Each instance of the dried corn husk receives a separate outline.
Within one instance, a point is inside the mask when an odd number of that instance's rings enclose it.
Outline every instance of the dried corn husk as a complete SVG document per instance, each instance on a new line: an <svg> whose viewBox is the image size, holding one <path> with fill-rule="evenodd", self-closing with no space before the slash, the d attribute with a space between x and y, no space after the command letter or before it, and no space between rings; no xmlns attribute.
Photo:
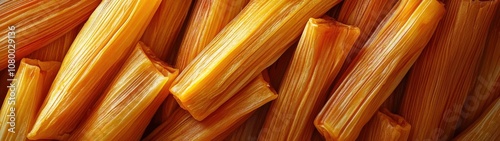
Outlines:
<svg viewBox="0 0 500 141"><path fill-rule="evenodd" d="M314 118L326 101L328 88L332 83L360 32L358 28L340 23L328 17L315 19L311 18L305 28L289 67L285 75L279 92L280 96L272 103L263 128L259 136L259 140L309 140L312 134L315 129L313 123Z"/></svg>
<svg viewBox="0 0 500 141"><path fill-rule="evenodd" d="M460 116L461 110L468 93L472 90L474 80L476 77L480 59L487 36L487 32L498 4L498 0L488 1L466 0L449 0L446 4L448 10L435 35L414 65L407 82L406 89L401 108L400 113L408 122L412 124L412 130L410 134L410 139L419 140L450 140L453 136Z"/></svg>
<svg viewBox="0 0 500 141"><path fill-rule="evenodd" d="M418 57L434 32L438 23L445 11L443 5L435 0L402 0L396 6L377 28L374 33L348 68L340 80L343 80L339 86L315 120L315 126L327 140L355 140L363 126L368 122L388 96L391 94L414 62Z"/></svg>
<svg viewBox="0 0 500 141"><path fill-rule="evenodd" d="M246 87L222 106L215 112L204 120L202 122L195 119L186 111L182 109L178 109L172 114L170 119L161 125L145 138L146 141L153 140L211 140L217 138L222 134L226 133L228 129L233 129L238 126L237 123L242 123L251 115L253 111L262 106L266 103L273 100L277 97L276 92L269 87L269 85L262 76L259 76Z"/></svg>
<svg viewBox="0 0 500 141"><path fill-rule="evenodd" d="M302 28L310 17L318 17L341 0L314 0L306 1L298 0L284 1L252 0L235 19L226 26L186 68L174 82L174 84L170 90L182 108L186 109L196 120L202 120L216 110L224 103L232 97L254 78L266 68L272 64L292 43L302 30Z"/></svg>
<svg viewBox="0 0 500 141"><path fill-rule="evenodd" d="M130 56L127 60L115 79L111 84L93 109L91 115L71 135L70 140L140 140L147 125L152 118L155 112L168 94L168 88L178 74L178 70L170 67L155 56L153 52L141 42L139 42Z"/></svg>
<svg viewBox="0 0 500 141"><path fill-rule="evenodd" d="M9 57L8 59L9 49L15 49L15 60L19 60L24 57L61 37L66 33L85 21L89 17L91 13L98 5L100 1L98 0L81 0L77 1L67 0L33 0L29 1L23 0L12 0L8 1L0 2L0 25L0 29L4 31L0 37L0 69L7 68Z"/></svg>
<svg viewBox="0 0 500 141"><path fill-rule="evenodd" d="M141 36L159 4L159 0L150 1L142 0L134 1L104 0L98 7L90 17L74 41L62 63L61 69L56 77L46 100L43 105L39 116L32 130L28 135L28 139L62 139L75 129L77 125L82 119L88 109L100 95L109 82L120 68L126 57L130 52Z"/></svg>
<svg viewBox="0 0 500 141"><path fill-rule="evenodd" d="M360 135L357 139L359 141L407 141L411 129L411 125L400 116L392 113L387 109L382 109L377 112L363 128Z"/></svg>
<svg viewBox="0 0 500 141"><path fill-rule="evenodd" d="M4 101L0 112L3 116L0 116L0 140L7 141L19 141L28 140L26 136L34 124L40 107L43 102L56 75L60 66L60 62L51 61L43 62L37 60L25 58L22 59L17 72L13 80L10 80L9 90ZM8 79L3 81L9 81Z"/></svg>

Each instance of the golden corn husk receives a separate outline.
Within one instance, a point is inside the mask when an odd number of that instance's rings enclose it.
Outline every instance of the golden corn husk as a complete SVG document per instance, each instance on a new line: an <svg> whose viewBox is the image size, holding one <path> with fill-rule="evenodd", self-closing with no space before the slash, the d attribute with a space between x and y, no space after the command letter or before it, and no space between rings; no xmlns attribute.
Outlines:
<svg viewBox="0 0 500 141"><path fill-rule="evenodd" d="M8 68L8 61L20 60L22 58L52 42L59 38L86 20L94 9L98 6L100 0L83 0L79 1L65 0L34 0L30 1L22 0L12 0L8 1L0 2L0 25L0 29L4 31L0 37L0 69ZM11 54L13 50L15 53L15 57L9 57L9 51Z"/></svg>
<svg viewBox="0 0 500 141"><path fill-rule="evenodd" d="M154 16L143 35L141 39L145 44L150 46L153 51L159 58L167 62L175 52L173 47L182 35L179 35L187 17L190 10L192 4L192 0L162 0L160 5ZM160 107L154 117L150 127L147 129L152 129L159 125L168 118L168 117L178 106L175 100L172 96L168 96L164 103Z"/></svg>
<svg viewBox="0 0 500 141"><path fill-rule="evenodd" d="M61 63L52 61L44 62L32 59L24 58L21 62L14 78L4 81L10 81L9 90L4 101L0 112L3 116L0 116L0 140L7 141L21 141L28 140L26 136L34 124L40 107L43 102L58 71Z"/></svg>
<svg viewBox="0 0 500 141"><path fill-rule="evenodd" d="M80 122L87 111L109 83L112 79L141 36L159 4L159 0L148 1L144 0L132 1L110 0L104 0L98 7L85 24L70 48L62 64L61 69L56 77L46 100L43 105L39 116L32 130L28 135L28 139L62 139L75 129L77 124Z"/></svg>
<svg viewBox="0 0 500 141"><path fill-rule="evenodd" d="M326 101L328 88L335 78L352 46L358 37L360 32L358 28L340 23L328 17L315 19L313 18L309 19L287 71L279 91L280 97L273 101L270 108L264 125L259 136L259 140L307 140L311 139L312 134L315 129L313 124L314 118Z"/></svg>
<svg viewBox="0 0 500 141"><path fill-rule="evenodd" d="M34 52L27 56L27 58L38 59L36 60L47 61L55 61L62 62L63 59L66 53L77 34L81 28L81 26L77 26L76 28L67 33L61 37L50 43L46 46ZM3 69L5 70L0 71L0 80L5 80L4 81L0 81L0 101L2 101L5 96L5 95L8 90L7 86L11 83L7 81L5 81L6 80L10 78L8 69ZM19 63L16 62L16 66L19 66Z"/></svg>
<svg viewBox="0 0 500 141"><path fill-rule="evenodd" d="M469 93L465 103L463 107L461 117L464 119L459 127L459 131L462 131L474 122L484 111L496 98L500 97L500 61L500 22L500 11L498 7L495 18L491 24L487 41L482 57L482 59L475 85Z"/></svg>
<svg viewBox="0 0 500 141"><path fill-rule="evenodd" d="M488 1L466 0L450 0L445 4L447 7L447 12L435 35L414 65L407 82L406 90L401 107L400 113L408 122L412 124L413 129L410 134L410 139L419 140L448 140L452 138L459 120L463 104L468 94L472 89L477 74L477 70L486 40L488 30L498 5L498 0Z"/></svg>
<svg viewBox="0 0 500 141"><path fill-rule="evenodd" d="M75 39L80 30L83 25L84 24L81 24L53 42L52 42L40 49L35 51L29 55L27 56L30 58L36 59L44 61L57 61L62 62L71 45Z"/></svg>
<svg viewBox="0 0 500 141"><path fill-rule="evenodd" d="M245 6L249 0L197 0L195 6L191 16L187 25L186 33L183 38L179 51L176 62L176 67L182 71L210 42L217 35Z"/></svg>
<svg viewBox="0 0 500 141"><path fill-rule="evenodd" d="M485 109L483 114L479 117L478 117L476 121L464 131L457 136L454 140L459 141L471 141L475 140L482 141L495 141L500 140L500 131L499 133L500 127L499 125L500 121L500 98L498 98L486 109Z"/></svg>
<svg viewBox="0 0 500 141"><path fill-rule="evenodd" d="M316 118L314 123L316 127L327 140L355 140L363 126L368 122L385 100L393 91L407 72L413 63L418 57L431 37L445 11L443 5L439 2L435 0L401 0L396 6L377 28L374 33L353 61L340 80L343 80L334 92L320 113Z"/></svg>
<svg viewBox="0 0 500 141"><path fill-rule="evenodd" d="M148 26L147 27L141 39L145 44L149 46L154 53L162 60L166 61L169 55L172 55L172 48L177 39L180 32L183 24L188 14L190 6L191 6L192 0L162 0L162 1Z"/></svg>
<svg viewBox="0 0 500 141"><path fill-rule="evenodd" d="M155 56L153 52L141 42L139 42L130 56L125 63L121 70L101 98L99 103L97 103L89 117L71 135L70 140L91 140L95 139L104 140L140 140L145 129L155 112L168 94L168 88L178 74L178 70L170 67Z"/></svg>
<svg viewBox="0 0 500 141"><path fill-rule="evenodd" d="M270 101L274 100L277 96L275 91L270 88L268 82L267 83L261 75L255 79L243 89L234 97L222 105L219 109L202 121L199 121L195 119L186 111L182 109L177 109L166 122L161 125L145 138L146 141L155 140L211 140L216 138L227 131L229 129L234 129L234 127L238 127L237 123L242 123L257 109Z"/></svg>
<svg viewBox="0 0 500 141"><path fill-rule="evenodd" d="M219 32L228 23L239 13L248 2L250 0L200 0L196 2L192 14L187 24L187 28L180 47L176 62L176 67L182 70L186 67L188 63L194 59L201 51ZM173 97L169 96L160 109L159 114L161 122L167 120L169 116L179 107L177 103Z"/></svg>
<svg viewBox="0 0 500 141"><path fill-rule="evenodd" d="M275 61L292 43L300 34L304 25L310 17L318 17L341 0L314 0L306 1L298 0L284 1L252 0L244 9L233 21L229 23L185 69L175 81L170 90L182 108L186 109L196 120L202 120L213 112L229 99L233 96L261 72Z"/></svg>
<svg viewBox="0 0 500 141"><path fill-rule="evenodd" d="M411 129L411 125L402 117L398 115L392 113L387 109L382 109L377 112L363 128L360 133L360 136L355 140L360 141L407 141Z"/></svg>
<svg viewBox="0 0 500 141"><path fill-rule="evenodd" d="M369 38L381 22L391 10L394 6L398 0L346 0L343 4L338 16L338 21L346 24L355 26L360 29L360 36L353 46L349 54L344 63L342 68L338 74L343 74L349 66L353 60L358 54ZM341 81L340 79L336 81Z"/></svg>

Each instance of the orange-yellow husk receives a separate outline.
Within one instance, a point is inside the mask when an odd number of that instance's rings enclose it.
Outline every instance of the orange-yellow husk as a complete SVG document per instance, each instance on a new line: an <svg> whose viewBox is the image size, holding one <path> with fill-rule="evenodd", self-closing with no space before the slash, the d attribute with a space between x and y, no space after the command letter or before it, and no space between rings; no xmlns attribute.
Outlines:
<svg viewBox="0 0 500 141"><path fill-rule="evenodd" d="M482 57L482 59L475 85L472 90L468 95L463 107L461 115L463 122L460 124L459 131L462 131L474 122L481 115L488 105L490 105L496 98L500 97L500 39L500 17L500 11L497 7L497 12L494 20L491 24L487 41Z"/></svg>
<svg viewBox="0 0 500 141"><path fill-rule="evenodd" d="M259 140L307 140L311 139L312 134L315 129L313 123L315 117L326 101L328 89L340 69L352 46L358 37L360 32L358 28L340 23L328 17L323 18L311 18L305 28L296 50L293 56L279 91L280 97L273 101L270 108L264 125L259 136Z"/></svg>
<svg viewBox="0 0 500 141"><path fill-rule="evenodd" d="M250 0L199 0L195 2L194 9L190 18L187 24L186 33L183 38L179 51L176 62L175 66L182 71L207 45L234 17L238 15L248 2Z"/></svg>
<svg viewBox="0 0 500 141"><path fill-rule="evenodd" d="M266 68L279 58L299 35L310 17L319 17L341 0L288 0L284 1L278 0L252 0L207 46L182 72L176 80L170 90L182 108L186 109L196 120L202 120L213 112L249 83L256 77Z"/></svg>
<svg viewBox="0 0 500 141"><path fill-rule="evenodd" d="M400 116L392 113L387 109L382 109L377 112L363 128L360 134L356 141L407 141L411 129L411 125Z"/></svg>
<svg viewBox="0 0 500 141"><path fill-rule="evenodd" d="M10 80L3 80L6 81L10 81L9 90L3 103L0 113L3 116L0 116L0 140L7 141L19 141L28 140L26 136L32 127L36 119L40 107L43 102L48 91L60 67L60 62L49 61L47 62L42 62L38 60L23 58L21 62L14 78L10 78Z"/></svg>
<svg viewBox="0 0 500 141"><path fill-rule="evenodd" d="M358 39L353 46L340 71L339 74L343 74L349 66L353 60L358 54L361 49L375 30L379 24L386 16L394 6L398 0L348 0L344 2L342 7L338 15L338 21L346 24L355 26L359 28L361 32ZM337 79L338 82L342 80Z"/></svg>
<svg viewBox="0 0 500 141"><path fill-rule="evenodd" d="M401 0L396 6L377 28L372 36L361 50L340 80L343 80L334 92L320 113L316 118L314 123L316 127L327 140L355 140L363 126L368 122L385 100L393 91L418 57L431 37L445 11L443 4L435 0Z"/></svg>
<svg viewBox="0 0 500 141"><path fill-rule="evenodd" d="M61 37L40 49L35 51L29 55L27 56L30 58L37 59L43 61L57 61L62 62L65 56L71 45L75 39L80 30L83 25L84 24L81 24Z"/></svg>
<svg viewBox="0 0 500 141"><path fill-rule="evenodd" d="M186 111L182 109L177 109L166 122L161 125L143 140L149 141L152 140L211 140L226 132L229 129L233 128L237 123L241 123L249 117L251 113L268 102L274 100L277 96L273 89L270 88L268 82L266 82L262 76L256 78L235 96L221 106L219 109L202 121L199 121L195 119Z"/></svg>
<svg viewBox="0 0 500 141"><path fill-rule="evenodd" d="M174 49L174 45L179 42L181 35L180 36L181 30L190 10L192 4L192 0L162 0L160 5L148 26L145 31L141 39L145 44L149 46L154 53L161 59L170 63L170 59L173 58L175 50ZM168 96L164 103L161 105L150 124L146 132L149 132L157 126L167 119L167 117L171 114L170 109L174 109L178 107L178 106L175 100L172 96ZM167 113L163 112L165 109L169 109Z"/></svg>
<svg viewBox="0 0 500 141"><path fill-rule="evenodd" d="M180 46L175 65L179 70L183 70L189 62L193 60L201 51L217 34L228 23L242 10L249 0L200 0L195 2L194 8L187 24L186 30L182 40L181 46ZM179 106L173 97L169 96L160 109L159 114L161 122L165 121Z"/></svg>
<svg viewBox="0 0 500 141"><path fill-rule="evenodd" d="M70 48L63 62L60 70L52 85L47 98L44 102L42 109L32 130L27 136L31 139L62 139L75 129L78 124L106 87L120 69L121 65L137 43L159 4L161 0L141 0L133 1L111 0L107 0L102 2L90 17L77 36Z"/></svg>
<svg viewBox="0 0 500 141"><path fill-rule="evenodd" d="M161 59L165 61L167 60L168 56L172 55L172 49L178 37L181 30L183 24L188 14L190 6L191 6L192 0L162 0L162 1L148 26L147 27L141 39L141 41L151 48L152 51Z"/></svg>
<svg viewBox="0 0 500 141"><path fill-rule="evenodd" d="M95 139L104 140L139 140L152 117L159 106L168 95L168 88L178 74L178 70L170 67L155 56L153 52L140 41L116 77L93 109L90 115L71 135L70 140L91 140Z"/></svg>
<svg viewBox="0 0 500 141"><path fill-rule="evenodd" d="M74 29L54 41L54 42L50 43L46 46L34 52L27 56L27 58L38 59L36 60L47 61L55 61L62 62L63 59L66 53L77 34L81 28L80 24L79 26L78 26ZM0 101L2 101L5 96L5 95L8 90L7 86L11 83L7 81L6 80L10 77L9 74L8 69L3 69L5 70L0 71L0 80L4 80L5 81L0 81ZM18 64L20 63L16 62L16 66L20 65Z"/></svg>
<svg viewBox="0 0 500 141"><path fill-rule="evenodd" d="M8 60L18 60L54 41L62 36L85 21L99 4L100 0L33 0L31 1L15 0L0 2L0 29L3 33L0 37L0 69L8 68ZM15 59L12 56L10 59L8 49L15 50Z"/></svg>
<svg viewBox="0 0 500 141"><path fill-rule="evenodd" d="M409 76L401 108L399 113L411 124L414 130L411 131L409 138L413 140L448 140L452 138L456 129L459 120L463 105L468 94L472 90L473 84L477 77L477 69L480 65L480 61L490 25L497 8L498 0L489 1L467 0L448 0L446 4L447 12L437 30L435 35L414 65Z"/></svg>
<svg viewBox="0 0 500 141"><path fill-rule="evenodd" d="M500 121L500 98L496 98L496 100L492 102L490 106L485 109L481 116L464 131L459 134L454 140L459 141L471 141L475 140L480 141L496 141L500 140L500 131L499 133L500 127L499 125Z"/></svg>

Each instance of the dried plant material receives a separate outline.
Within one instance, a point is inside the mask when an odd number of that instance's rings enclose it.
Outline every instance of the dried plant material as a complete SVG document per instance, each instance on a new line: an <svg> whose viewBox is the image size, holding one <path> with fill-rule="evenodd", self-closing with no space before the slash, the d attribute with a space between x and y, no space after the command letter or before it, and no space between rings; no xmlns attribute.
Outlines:
<svg viewBox="0 0 500 141"><path fill-rule="evenodd" d="M236 129L226 136L224 140L227 141L256 141L262 128L265 121L266 116L268 112L269 106L270 108L270 103L263 106L258 109L243 123Z"/></svg>
<svg viewBox="0 0 500 141"><path fill-rule="evenodd" d="M65 56L71 45L75 39L80 30L83 25L84 24L81 24L61 37L50 43L46 46L40 49L35 51L28 56L30 58L36 59L44 61L57 61L62 62Z"/></svg>
<svg viewBox="0 0 500 141"><path fill-rule="evenodd" d="M112 79L116 72L120 69L120 65L130 53L133 48L141 36L159 4L159 0L148 1L144 0L133 1L107 0L101 3L86 23L71 46L62 64L61 69L56 77L38 118L32 130L28 135L28 139L62 139L75 129L76 125L81 121L88 109L100 95L107 84L106 82Z"/></svg>
<svg viewBox="0 0 500 141"><path fill-rule="evenodd" d="M475 140L482 141L493 141L500 140L500 131L499 133L500 127L499 125L500 121L500 98L497 98L484 112L474 123L454 139L454 140L459 141L471 141Z"/></svg>
<svg viewBox="0 0 500 141"><path fill-rule="evenodd" d="M169 60L174 53L174 46L178 41L182 35L180 35L181 29L190 10L192 4L192 0L162 0L160 5L154 16L143 35L141 39L145 44L150 46L153 51L159 58L165 61ZM167 98L160 107L151 122L151 127L148 127L148 131L150 128L151 130L163 122L168 119L169 115L179 107L175 100L172 96L168 96Z"/></svg>
<svg viewBox="0 0 500 141"><path fill-rule="evenodd" d="M2 31L2 36L0 36L0 69L8 68L8 60L14 59L8 57L9 53L9 50L15 50L15 58L22 58L63 36L66 33L85 21L99 4L100 0L83 0L79 1L63 0L40 0L32 1L12 0L8 1L0 2L0 25L0 29L5 32L5 37Z"/></svg>
<svg viewBox="0 0 500 141"><path fill-rule="evenodd" d="M182 70L186 67L188 63L194 59L201 51L219 32L228 23L242 10L249 0L200 0L196 2L192 14L187 24L187 28L181 44L177 58L176 67ZM177 103L173 97L168 97L160 109L159 114L161 122L167 120L169 116L179 107Z"/></svg>
<svg viewBox="0 0 500 141"><path fill-rule="evenodd" d="M196 120L202 120L213 112L239 91L261 72L279 58L300 34L304 25L310 17L318 17L341 0L310 0L306 1L298 0L284 1L252 0L236 18L226 26L186 68L174 82L174 84L170 90L182 108L186 109Z"/></svg>
<svg viewBox="0 0 500 141"><path fill-rule="evenodd" d="M346 24L355 26L360 28L361 33L359 38L353 46L339 74L343 74L368 40L377 27L380 23L386 16L394 6L398 0L348 0L344 2L344 3L338 15L338 21ZM338 79L336 80L341 82L343 81Z"/></svg>
<svg viewBox="0 0 500 141"><path fill-rule="evenodd" d="M130 56L125 63L121 70L101 98L99 103L97 103L89 117L71 135L70 140L91 140L95 139L104 140L140 140L145 128L160 105L169 93L168 89L175 78L179 74L178 70L170 67L155 56L153 52L141 42L139 42Z"/></svg>
<svg viewBox="0 0 500 141"><path fill-rule="evenodd" d="M234 17L236 17L249 1L250 0L198 0L195 5L191 16L187 24L187 28L180 47L176 62L176 67L182 71L214 38Z"/></svg>
<svg viewBox="0 0 500 141"><path fill-rule="evenodd" d="M360 32L358 28L347 25L334 21L330 17L316 19L311 18L303 31L301 39L294 54L279 91L280 97L273 101L270 108L264 125L259 136L259 140L307 140L311 139L312 134L315 129L313 124L314 118L326 101L327 93L329 87L335 78L352 46L358 37Z"/></svg>
<svg viewBox="0 0 500 141"><path fill-rule="evenodd" d="M0 120L0 140L7 141L19 141L28 140L26 136L34 124L40 107L43 102L56 75L60 66L60 62L48 61L50 62L42 62L38 60L25 58L22 59L17 72L10 85L5 99L2 106Z"/></svg>
<svg viewBox="0 0 500 141"><path fill-rule="evenodd" d="M408 80L401 108L400 113L408 122L412 124L413 129L410 134L410 139L419 140L447 140L453 137L461 111L463 105L468 93L472 91L473 83L476 79L477 71L480 61L488 30L498 4L498 0L490 1L466 0L450 0L445 4L447 7L447 13L443 21L441 22L435 35L413 67Z"/></svg>
<svg viewBox="0 0 500 141"><path fill-rule="evenodd" d="M474 122L483 113L487 106L491 104L496 98L500 97L500 39L500 17L500 11L497 7L496 17L490 26L489 33L487 41L482 57L482 59L475 85L472 90L468 95L463 107L461 117L463 120L459 128L459 131L462 131Z"/></svg>
<svg viewBox="0 0 500 141"><path fill-rule="evenodd" d="M269 85L262 76L256 78L235 96L225 103L216 111L211 115L202 121L195 120L186 110L179 109L171 115L170 119L161 125L145 138L146 141L155 140L211 140L226 132L229 129L234 127L236 123L241 123L247 119L251 114L252 112L266 103L273 100L277 97L276 92L269 87Z"/></svg>
<svg viewBox="0 0 500 141"><path fill-rule="evenodd" d="M445 11L443 5L435 0L402 0L396 6L377 28L372 36L361 50L340 80L344 80L339 86L317 117L314 123L316 127L327 140L355 140L362 128L376 112L378 108L393 91L418 57L425 46L431 37Z"/></svg>
<svg viewBox="0 0 500 141"><path fill-rule="evenodd" d="M383 109L378 111L363 128L360 135L357 139L359 141L407 141L410 132L411 126L408 122L404 120L404 118L398 115L392 113L387 109Z"/></svg>
<svg viewBox="0 0 500 141"><path fill-rule="evenodd" d="M165 61L167 60L168 56L172 54L172 48L177 39L180 32L182 26L188 14L190 6L191 6L192 0L162 0L162 1L151 21L147 27L141 39L145 44L149 46L154 53L161 59Z"/></svg>

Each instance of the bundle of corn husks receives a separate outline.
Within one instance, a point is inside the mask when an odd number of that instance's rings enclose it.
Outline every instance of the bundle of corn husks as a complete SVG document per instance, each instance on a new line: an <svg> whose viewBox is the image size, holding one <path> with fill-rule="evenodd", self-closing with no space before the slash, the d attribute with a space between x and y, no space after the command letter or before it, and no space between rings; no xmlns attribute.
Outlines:
<svg viewBox="0 0 500 141"><path fill-rule="evenodd" d="M378 141L431 140L500 141L500 19L499 0L222 0L0 0L0 78L0 97L4 100L0 112L0 140L10 141L39 140L99 141L128 140L169 140L282 141L322 140L335 141L368 140Z"/></svg>

